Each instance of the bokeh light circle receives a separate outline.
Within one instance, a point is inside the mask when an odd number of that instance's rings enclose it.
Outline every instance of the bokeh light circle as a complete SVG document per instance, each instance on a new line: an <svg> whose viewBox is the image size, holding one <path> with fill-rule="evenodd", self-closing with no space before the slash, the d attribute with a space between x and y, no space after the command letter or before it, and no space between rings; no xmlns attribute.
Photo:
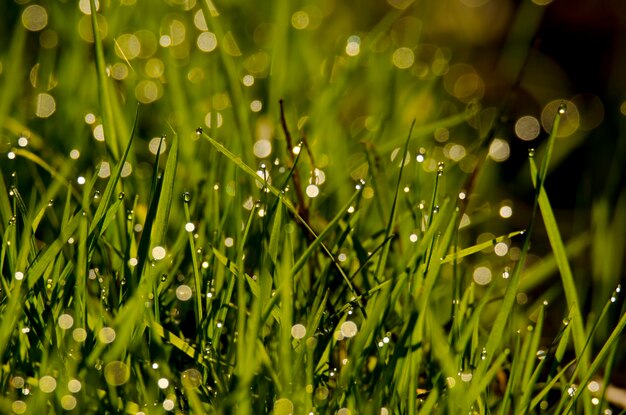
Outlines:
<svg viewBox="0 0 626 415"><path fill-rule="evenodd" d="M550 102L543 108L541 115L541 124L545 131L549 133L551 132L555 117L560 105L563 104L566 106L566 111L561 115L561 119L559 124L559 128L556 134L557 137L566 137L572 135L578 128L580 124L580 115L577 107L573 101L558 99Z"/></svg>

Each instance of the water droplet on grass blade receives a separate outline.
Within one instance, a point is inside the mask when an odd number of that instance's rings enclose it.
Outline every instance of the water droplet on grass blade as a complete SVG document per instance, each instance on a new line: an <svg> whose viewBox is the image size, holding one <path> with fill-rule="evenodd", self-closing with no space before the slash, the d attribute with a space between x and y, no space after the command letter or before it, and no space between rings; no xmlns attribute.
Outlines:
<svg viewBox="0 0 626 415"><path fill-rule="evenodd" d="M171 411L174 409L175 405L174 400L169 398L164 400L162 405L163 409L167 411Z"/></svg>
<svg viewBox="0 0 626 415"><path fill-rule="evenodd" d="M50 393L54 391L56 389L57 383L56 379L51 376L47 375L42 377L39 380L39 387L42 392L46 393Z"/></svg>
<svg viewBox="0 0 626 415"><path fill-rule="evenodd" d="M151 252L152 253L152 257L156 260L162 260L164 257L165 259L166 252L165 248L164 248L161 246L157 246L153 248Z"/></svg>
<svg viewBox="0 0 626 415"><path fill-rule="evenodd" d="M196 368L191 368L186 370L181 373L181 383L184 387L189 388L195 388L199 387L202 383L202 375Z"/></svg>
<svg viewBox="0 0 626 415"><path fill-rule="evenodd" d="M27 403L21 400L16 400L11 404L11 408L14 413L20 415L20 414L24 414L27 410Z"/></svg>
<svg viewBox="0 0 626 415"><path fill-rule="evenodd" d="M80 381L76 379L72 379L68 381L68 386L67 384L68 391L72 393L76 393L80 391L82 389L82 385Z"/></svg>
<svg viewBox="0 0 626 415"><path fill-rule="evenodd" d="M116 386L120 386L126 383L130 378L130 369L124 362L118 361L113 361L104 366L104 376L106 381L109 385Z"/></svg>
<svg viewBox="0 0 626 415"><path fill-rule="evenodd" d="M568 396L573 397L575 394L577 389L577 385L573 384L567 389Z"/></svg>
<svg viewBox="0 0 626 415"><path fill-rule="evenodd" d="M345 321L341 326L340 331L342 336L348 338L354 337L356 335L358 331L358 327L357 326L354 322L350 321Z"/></svg>
<svg viewBox="0 0 626 415"><path fill-rule="evenodd" d="M188 285L180 285L176 290L176 297L181 301L187 301L191 298L193 293L191 289Z"/></svg>
<svg viewBox="0 0 626 415"><path fill-rule="evenodd" d="M461 380L466 383L471 381L473 377L473 374L470 372L461 372L460 375Z"/></svg>
<svg viewBox="0 0 626 415"><path fill-rule="evenodd" d="M304 325L300 324L296 324L292 326L291 331L291 335L296 339L302 339L306 334L306 328Z"/></svg>
<svg viewBox="0 0 626 415"><path fill-rule="evenodd" d="M58 320L58 324L60 328L66 330L72 327L74 323L74 321L73 317L69 314L64 313L59 316Z"/></svg>
<svg viewBox="0 0 626 415"><path fill-rule="evenodd" d="M63 395L60 400L62 408L67 411L71 411L72 410L77 406L77 400L74 396L70 395Z"/></svg>
<svg viewBox="0 0 626 415"><path fill-rule="evenodd" d="M85 329L81 328L77 328L73 330L72 335L73 339L77 342L81 342L85 341L87 337L87 333Z"/></svg>
<svg viewBox="0 0 626 415"><path fill-rule="evenodd" d="M203 129L202 127L198 127L195 131L197 135L201 135L203 133Z"/></svg>
<svg viewBox="0 0 626 415"><path fill-rule="evenodd" d="M558 113L561 114L561 115L566 113L567 111L567 106L563 101L561 104L560 102L558 109Z"/></svg>
<svg viewBox="0 0 626 415"><path fill-rule="evenodd" d="M115 340L116 334L115 330L113 328L109 327L104 327L99 331L98 335L98 339L103 343L111 343Z"/></svg>
<svg viewBox="0 0 626 415"><path fill-rule="evenodd" d="M274 412L275 415L290 415L292 414L294 410L294 406L292 402L288 399L284 398L282 398L275 401L273 406Z"/></svg>

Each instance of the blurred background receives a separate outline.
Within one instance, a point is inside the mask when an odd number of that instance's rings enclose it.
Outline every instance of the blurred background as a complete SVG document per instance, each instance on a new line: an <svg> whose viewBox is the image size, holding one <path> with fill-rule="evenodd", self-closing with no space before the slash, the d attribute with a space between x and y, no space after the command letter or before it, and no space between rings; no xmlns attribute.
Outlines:
<svg viewBox="0 0 626 415"><path fill-rule="evenodd" d="M122 176L134 176L137 183L149 181L160 137L174 128L185 141L181 149L183 164L179 177L188 189L220 181L197 175L204 165L212 162L208 143L198 141L195 131L198 126L221 140L253 166L283 158L288 150L279 124L279 99L284 99L287 121L296 140L305 139L315 160L309 160L314 189L307 193L323 216L336 208L335 194L349 194L344 183L373 176L375 160L393 161L413 119L418 122L411 148L414 168L433 173L441 161L464 175L448 189L466 186L469 196L460 246L468 246L527 226L534 196L527 167L528 149L536 149L538 161L557 107L564 102L568 108L560 128L546 187L570 255L584 310L591 320L624 277L626 214L625 170L626 162L626 6L622 0L452 0L430 1L393 0L370 2L343 0L254 2L241 0L208 2L212 18L206 19L196 0L123 0L97 1L100 32L105 47L106 73L113 81L118 114L124 119L106 140L100 111L89 1L0 1L0 166L5 174L21 170L22 184L31 176L27 168L16 163L21 150L34 152L55 169L107 178L131 126L137 103L141 104L137 145ZM541 224L536 227L529 264L537 278L523 280L518 302L521 306L546 299L554 303L555 328L567 314L556 268L550 261L550 247ZM519 241L507 241L490 264L500 269L519 255ZM370 232L380 229L380 224L372 221Z"/></svg>

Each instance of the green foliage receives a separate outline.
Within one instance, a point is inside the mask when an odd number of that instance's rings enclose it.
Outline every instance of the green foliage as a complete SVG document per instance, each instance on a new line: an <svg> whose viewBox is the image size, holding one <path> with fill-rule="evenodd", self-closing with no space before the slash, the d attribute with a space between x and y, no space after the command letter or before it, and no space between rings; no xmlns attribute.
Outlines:
<svg viewBox="0 0 626 415"><path fill-rule="evenodd" d="M505 107L487 107L479 91L446 95L443 77L453 60L449 49L421 43L420 33L429 20L413 18L414 9L375 6L363 30L334 2L297 9L288 1L275 1L271 11L256 3L127 1L102 3L98 14L88 15L62 2L44 2L49 27L28 32L27 5L1 6L22 16L1 56L0 116L2 163L0 167L0 347L1 413L276 413L450 414L465 413L599 413L612 407L605 394L615 367L622 363L618 353L626 320L618 285L623 251L626 209L609 210L604 194L594 199L594 226L573 237L565 234L545 187L561 122L567 121L567 108L555 112L539 168L529 156L528 211L514 226L482 207L499 199L492 147ZM570 265L583 252L589 254L603 299L585 300L577 283L587 276ZM545 229L549 246L542 260L530 248ZM452 133L463 154L458 157L435 136ZM85 11L97 7L92 0L79 3ZM42 107L51 95L56 108ZM509 77L522 68L506 67ZM31 105L17 98L23 90ZM625 207L624 191L617 206Z"/></svg>

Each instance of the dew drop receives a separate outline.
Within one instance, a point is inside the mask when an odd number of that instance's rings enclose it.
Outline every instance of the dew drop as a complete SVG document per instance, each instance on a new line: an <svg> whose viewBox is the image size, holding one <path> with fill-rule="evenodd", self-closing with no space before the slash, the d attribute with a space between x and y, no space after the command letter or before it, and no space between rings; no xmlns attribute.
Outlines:
<svg viewBox="0 0 626 415"><path fill-rule="evenodd" d="M160 389L164 389L168 388L169 384L169 380L166 378L160 378L157 383Z"/></svg>
<svg viewBox="0 0 626 415"><path fill-rule="evenodd" d="M82 385L80 381L76 379L72 379L68 381L68 386L67 384L68 391L72 393L76 393L80 391L82 389Z"/></svg>
<svg viewBox="0 0 626 415"><path fill-rule="evenodd" d="M306 328L304 325L300 324L296 324L292 326L291 331L291 335L296 339L302 339L306 334Z"/></svg>
<svg viewBox="0 0 626 415"><path fill-rule="evenodd" d="M77 342L81 342L85 341L87 337L87 333L85 329L81 328L77 328L73 330L72 335L73 339Z"/></svg>
<svg viewBox="0 0 626 415"><path fill-rule="evenodd" d="M189 192L184 192L183 195L183 201L186 203L190 203L191 199L191 196Z"/></svg>
<svg viewBox="0 0 626 415"><path fill-rule="evenodd" d="M462 372L460 375L461 380L466 383L471 381L473 377L473 374L470 372Z"/></svg>
<svg viewBox="0 0 626 415"><path fill-rule="evenodd" d="M156 260L162 260L164 257L165 259L166 252L165 248L164 248L161 246L157 246L153 248L151 252L152 253L152 257Z"/></svg>
<svg viewBox="0 0 626 415"><path fill-rule="evenodd" d="M439 162L437 168L437 172L438 176L441 176L443 173L445 166L444 162Z"/></svg>
<svg viewBox="0 0 626 415"><path fill-rule="evenodd" d="M27 403L21 400L17 400L12 403L11 408L15 414L24 414L27 410Z"/></svg>
<svg viewBox="0 0 626 415"><path fill-rule="evenodd" d="M69 329L73 326L74 322L74 321L73 317L69 314L64 313L59 316L58 320L58 324L60 328L65 330Z"/></svg>
<svg viewBox="0 0 626 415"><path fill-rule="evenodd" d="M120 200L124 199L125 196L124 192L120 192L118 195L118 199Z"/></svg>
<svg viewBox="0 0 626 415"><path fill-rule="evenodd" d="M39 387L41 391L45 393L49 393L53 392L56 388L57 384L57 382L55 378L51 376L44 376L39 379Z"/></svg>
<svg viewBox="0 0 626 415"><path fill-rule="evenodd" d="M358 329L357 325L353 322L351 321L347 321L342 324L340 330L342 336L348 338L354 337L358 333Z"/></svg>
<svg viewBox="0 0 626 415"><path fill-rule="evenodd" d="M60 400L62 408L67 411L71 411L75 408L77 404L77 400L74 396L70 395L63 395Z"/></svg>
<svg viewBox="0 0 626 415"><path fill-rule="evenodd" d="M314 198L318 196L319 194L319 190L318 186L314 184L309 184L306 189L306 193L309 198Z"/></svg>
<svg viewBox="0 0 626 415"><path fill-rule="evenodd" d="M446 382L449 388L454 388L456 385L456 379L453 377L447 377L446 380Z"/></svg>
<svg viewBox="0 0 626 415"><path fill-rule="evenodd" d="M181 373L181 382L184 387L189 388L195 388L199 387L202 383L202 375L196 368L191 368L186 370Z"/></svg>
<svg viewBox="0 0 626 415"><path fill-rule="evenodd" d="M558 113L561 114L561 115L566 113L567 111L567 105L563 102L559 105L558 109Z"/></svg>
<svg viewBox="0 0 626 415"><path fill-rule="evenodd" d="M274 403L274 413L277 415L288 415L292 414L294 410L294 406L292 402L288 399L284 398L283 398L276 400Z"/></svg>
<svg viewBox="0 0 626 415"><path fill-rule="evenodd" d="M111 343L115 340L116 334L115 330L113 328L109 327L104 327L99 331L98 336L99 340L103 343Z"/></svg>
<svg viewBox="0 0 626 415"><path fill-rule="evenodd" d="M567 390L568 395L571 397L573 397L575 395L577 388L577 386L573 384Z"/></svg>
<svg viewBox="0 0 626 415"><path fill-rule="evenodd" d="M203 133L203 129L202 127L198 127L195 132L196 132L197 135L201 135Z"/></svg>
<svg viewBox="0 0 626 415"><path fill-rule="evenodd" d="M192 298L193 293L191 288L187 285L180 285L176 290L176 297L181 301L187 301Z"/></svg>
<svg viewBox="0 0 626 415"><path fill-rule="evenodd" d="M164 400L162 405L163 409L167 411L171 411L174 409L175 405L174 401L173 400L168 398Z"/></svg>
<svg viewBox="0 0 626 415"><path fill-rule="evenodd" d="M532 158L533 157L535 156L535 149L533 148L529 148L528 151L528 156Z"/></svg>
<svg viewBox="0 0 626 415"><path fill-rule="evenodd" d="M126 383L130 378L130 369L124 362L118 361L113 361L104 366L104 376L106 381L109 385L116 386L120 386Z"/></svg>
<svg viewBox="0 0 626 415"><path fill-rule="evenodd" d="M25 380L23 377L19 376L16 376L11 379L10 383L13 388L18 389L23 388L25 384Z"/></svg>

